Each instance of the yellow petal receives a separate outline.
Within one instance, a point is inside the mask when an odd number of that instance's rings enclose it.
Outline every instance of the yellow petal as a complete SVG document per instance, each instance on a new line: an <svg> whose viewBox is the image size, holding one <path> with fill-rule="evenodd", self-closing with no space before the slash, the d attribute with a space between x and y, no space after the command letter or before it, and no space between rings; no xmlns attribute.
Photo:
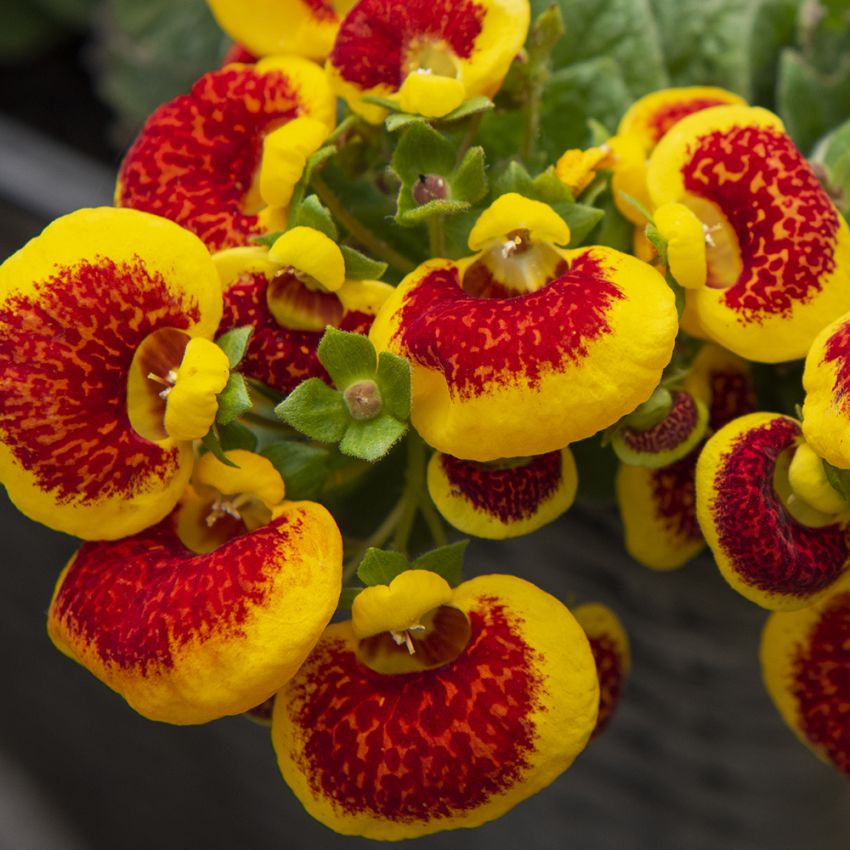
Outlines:
<svg viewBox="0 0 850 850"><path fill-rule="evenodd" d="M528 230L532 242L546 242L558 245L567 245L570 240L570 230L565 221L547 204L527 198L516 193L508 193L499 197L480 215L469 236L468 245L471 250L479 251L505 241L510 233L519 230Z"/></svg>
<svg viewBox="0 0 850 850"><path fill-rule="evenodd" d="M466 95L466 88L461 80L424 71L417 70L407 76L398 93L401 108L404 112L423 115L427 117L440 118L451 112L463 103Z"/></svg>
<svg viewBox="0 0 850 850"><path fill-rule="evenodd" d="M278 238L269 251L269 259L283 267L291 267L302 274L314 278L327 292L335 292L341 288L345 280L345 262L339 247L325 234L312 228L300 226L288 231Z"/></svg>
<svg viewBox="0 0 850 850"><path fill-rule="evenodd" d="M260 194L265 202L271 207L286 207L290 202L295 186L302 176L308 157L319 149L329 134L329 128L322 122L310 117L299 117L273 131L266 136L263 142L263 150L259 181Z"/></svg>
<svg viewBox="0 0 850 850"><path fill-rule="evenodd" d="M688 289L696 289L705 286L707 271L705 234L702 223L690 209L679 203L668 203L658 208L653 214L653 220L660 233L667 241L667 254L669 270L679 284Z"/></svg>

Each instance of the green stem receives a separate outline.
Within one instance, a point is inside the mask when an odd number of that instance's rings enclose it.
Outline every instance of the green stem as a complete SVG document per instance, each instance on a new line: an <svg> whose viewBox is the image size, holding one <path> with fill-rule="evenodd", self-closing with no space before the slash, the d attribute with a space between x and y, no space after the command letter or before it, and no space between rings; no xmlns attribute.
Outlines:
<svg viewBox="0 0 850 850"><path fill-rule="evenodd" d="M406 274L414 270L416 266L414 262L399 252L378 236L345 208L340 200L331 188L319 175L314 173L311 179L311 185L321 200L341 225L374 256L383 260L399 272Z"/></svg>
<svg viewBox="0 0 850 850"><path fill-rule="evenodd" d="M365 552L370 548L380 548L384 546L396 530L403 513L404 503L402 498L376 530L364 541L356 547L353 554L348 558L343 571L343 587L347 584L354 576Z"/></svg>
<svg viewBox="0 0 850 850"><path fill-rule="evenodd" d="M476 138L484 116L483 112L475 114L470 120L459 147L456 160L458 166Z"/></svg>
<svg viewBox="0 0 850 850"><path fill-rule="evenodd" d="M425 467L426 455L425 444L421 437L412 428L407 438L407 465L405 485L400 502L402 511L393 539L393 545L396 550L406 554L409 540L420 505L422 492L425 486Z"/></svg>
<svg viewBox="0 0 850 850"><path fill-rule="evenodd" d="M448 541L444 525L440 516L427 492L423 492L420 504L420 511L431 535L433 543L438 547L445 546Z"/></svg>
<svg viewBox="0 0 850 850"><path fill-rule="evenodd" d="M524 134L520 154L523 161L527 163L534 155L540 128L540 102L543 86L535 80L530 86L527 100L523 110L524 120Z"/></svg>
<svg viewBox="0 0 850 850"><path fill-rule="evenodd" d="M446 250L444 220L443 215L436 215L428 219L428 227L430 246L430 254L431 258L442 258L446 256Z"/></svg>

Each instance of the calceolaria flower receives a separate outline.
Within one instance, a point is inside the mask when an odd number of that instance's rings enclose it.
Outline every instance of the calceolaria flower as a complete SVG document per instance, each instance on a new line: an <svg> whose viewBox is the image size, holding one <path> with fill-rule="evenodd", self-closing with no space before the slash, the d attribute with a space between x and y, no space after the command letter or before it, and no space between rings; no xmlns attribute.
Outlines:
<svg viewBox="0 0 850 850"><path fill-rule="evenodd" d="M596 724L599 694L594 658L582 629L564 605L526 581L507 575L480 576L453 589L439 576L426 570L410 570L399 575L389 584L367 588L355 599L351 621L330 625L306 662L275 699L272 734L282 775L309 812L335 831L385 840L405 839L451 828L476 826L498 817L554 780L583 749Z"/></svg>
<svg viewBox="0 0 850 850"><path fill-rule="evenodd" d="M704 334L743 357L759 362L777 362L804 356L817 333L837 316L850 310L850 231L807 162L788 137L779 118L764 109L738 106L705 109L679 121L661 140L651 155L646 179L653 210L662 211L661 235L676 246L680 278Z"/></svg>
<svg viewBox="0 0 850 850"><path fill-rule="evenodd" d="M489 539L504 539L529 534L561 516L573 504L578 484L576 465L571 451L567 448L532 457L482 463L460 459L436 451L430 459L427 476L428 491L438 510L448 522L463 533Z"/></svg>
<svg viewBox="0 0 850 850"><path fill-rule="evenodd" d="M847 505L832 488L827 479L820 459L803 444L800 423L790 417L766 413L754 413L731 421L710 439L700 455L697 468L697 514L703 534L725 579L742 595L765 608L776 610L793 610L806 607L825 595L847 566L850 558L850 530L847 526Z"/></svg>
<svg viewBox="0 0 850 850"><path fill-rule="evenodd" d="M0 476L12 500L24 513L49 526L86 539L110 539L130 534L161 520L173 508L184 489L193 465L192 439L203 437L216 415L216 394L224 388L229 372L227 357L211 340L221 318L222 302L215 268L204 245L195 236L167 220L133 210L101 209L81 210L59 219L0 266Z"/></svg>
<svg viewBox="0 0 850 850"><path fill-rule="evenodd" d="M769 693L785 721L800 739L822 759L850 777L850 726L847 721L850 710L850 578L845 576L832 587L827 595L812 606L793 612L778 612L771 615L763 632L760 655L764 679Z"/></svg>
<svg viewBox="0 0 850 850"><path fill-rule="evenodd" d="M343 20L329 58L328 71L335 91L347 100L352 109L374 123L382 121L388 110L362 100L366 95L395 99L403 111L420 113L429 117L443 117L474 95L494 96L525 40L529 25L530 7L527 0L360 0Z"/></svg>
<svg viewBox="0 0 850 850"><path fill-rule="evenodd" d="M683 457L669 464L658 467L620 463L616 479L617 497L625 535L625 546L630 555L642 564L653 569L663 570L680 568L705 548L705 542L696 517L695 477L697 461L704 444L700 443ZM708 410L708 434L713 433L733 419L756 410L756 399L748 366L745 361L714 345L705 345L694 359L691 371L683 382L683 390L706 405Z"/></svg>
<svg viewBox="0 0 850 850"><path fill-rule="evenodd" d="M324 60L331 48L343 14L354 4L355 0L207 0L218 23L225 32L257 56L266 56L278 54L294 54L317 60Z"/></svg>
<svg viewBox="0 0 850 850"><path fill-rule="evenodd" d="M311 61L292 56L267 58L254 65L233 64L203 76L189 92L161 106L152 114L122 163L116 188L116 204L168 217L195 233L213 250L248 244L253 236L284 227L286 207L307 155L318 147L335 123L335 101L323 71Z"/></svg>
<svg viewBox="0 0 850 850"><path fill-rule="evenodd" d="M178 724L198 723L246 711L268 699L298 668L319 637L335 609L340 592L342 549L340 533L328 511L313 502L283 502L284 483L268 459L243 451L231 451L226 457L239 468L228 466L206 453L199 462L186 495L174 513L157 525L125 539L85 544L75 555L59 579L49 613L48 630L56 645L121 695L142 715L157 720Z"/></svg>
<svg viewBox="0 0 850 850"><path fill-rule="evenodd" d="M469 245L476 254L464 261L430 260L411 273L390 296L376 318L369 335L379 350L389 350L410 359L413 370L413 424L431 446L454 457L480 461L533 456L556 450L612 424L649 397L670 358L677 327L673 294L661 276L646 264L604 246L565 250L557 246L569 243L569 227L549 206L507 193L484 212L470 234Z"/></svg>
<svg viewBox="0 0 850 850"><path fill-rule="evenodd" d="M291 392L300 382L312 377L326 377L326 372L318 360L317 348L327 326L355 333L367 333L375 315L393 288L379 281L346 279L345 261L339 248L325 233L303 226L286 231L268 251L260 246L229 249L213 256L221 277L224 305L221 332L249 325L254 329L239 369L245 374L284 394Z"/></svg>

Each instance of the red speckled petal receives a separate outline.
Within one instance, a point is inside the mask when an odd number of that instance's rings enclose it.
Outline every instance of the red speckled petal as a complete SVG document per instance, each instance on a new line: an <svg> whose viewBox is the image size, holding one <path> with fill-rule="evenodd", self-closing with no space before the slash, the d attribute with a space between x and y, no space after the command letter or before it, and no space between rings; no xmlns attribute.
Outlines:
<svg viewBox="0 0 850 850"><path fill-rule="evenodd" d="M534 457L505 463L483 464L463 460L439 453L433 455L428 467L428 488L435 505L447 521L464 533L491 539L501 539L528 534L549 523L565 512L572 504L578 484L575 463L569 448Z"/></svg>
<svg viewBox="0 0 850 850"><path fill-rule="evenodd" d="M850 645L850 583L844 577L824 599L810 608L790 613L775 613L769 619L763 634L761 656L764 678L771 696L786 721L800 738L822 758L850 777Z"/></svg>
<svg viewBox="0 0 850 850"><path fill-rule="evenodd" d="M121 165L116 192L116 204L162 215L193 231L213 250L248 244L251 237L265 230L257 214L263 203L255 199L255 176L261 161L263 136L300 115L311 115L330 124L334 120L328 108L332 98L320 70L306 60L289 57L275 65L231 65L201 77L189 93L164 104L151 115ZM311 87L328 89L314 96Z"/></svg>
<svg viewBox="0 0 850 850"><path fill-rule="evenodd" d="M333 519L321 505L285 502L268 525L231 540L209 554L197 555L187 550L176 535L172 517L135 536L114 542L87 544L80 549L61 576L50 609L49 632L57 646L122 695L139 712L152 719L181 724L206 722L221 716L243 712L263 702L293 674L317 640L337 604L341 578L341 540Z"/></svg>
<svg viewBox="0 0 850 850"><path fill-rule="evenodd" d="M379 674L359 663L350 623L331 626L301 670L276 699L273 723L273 740L283 775L309 812L336 831L382 839L399 839L462 826L475 826L500 815L550 782L570 764L594 727L599 697L594 663L586 638L576 621L560 603L522 580L505 576L483 576L458 587L453 604L468 615L471 627L470 642L457 658L444 666L424 672L395 675Z"/></svg>
<svg viewBox="0 0 850 850"><path fill-rule="evenodd" d="M224 313L219 332L248 325L255 327L239 371L287 395L302 381L316 376L330 383L330 379L318 359L316 351L324 331L294 330L280 326L273 316L267 302L268 279L264 273L259 272L244 275L224 291ZM344 331L367 334L374 317L366 312L353 310L345 312L338 328Z"/></svg>
<svg viewBox="0 0 850 850"><path fill-rule="evenodd" d="M772 414L752 414L730 422L709 440L699 459L697 474L697 513L700 525L722 573L734 588L756 603L773 610L791 610L811 604L828 589L846 567L849 553L847 530L840 523L810 528L792 517L773 485L777 465L791 460L788 456L800 440L801 430L796 420Z"/></svg>

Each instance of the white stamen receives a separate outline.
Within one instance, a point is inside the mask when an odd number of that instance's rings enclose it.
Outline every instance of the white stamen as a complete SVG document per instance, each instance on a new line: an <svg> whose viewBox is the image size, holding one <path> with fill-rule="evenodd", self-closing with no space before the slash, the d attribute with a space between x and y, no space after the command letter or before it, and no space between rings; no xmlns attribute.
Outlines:
<svg viewBox="0 0 850 850"><path fill-rule="evenodd" d="M410 655L415 654L415 647L412 638L411 632L416 632L425 631L425 626L420 624L414 624L401 631L390 630L391 637L398 646L405 645Z"/></svg>

